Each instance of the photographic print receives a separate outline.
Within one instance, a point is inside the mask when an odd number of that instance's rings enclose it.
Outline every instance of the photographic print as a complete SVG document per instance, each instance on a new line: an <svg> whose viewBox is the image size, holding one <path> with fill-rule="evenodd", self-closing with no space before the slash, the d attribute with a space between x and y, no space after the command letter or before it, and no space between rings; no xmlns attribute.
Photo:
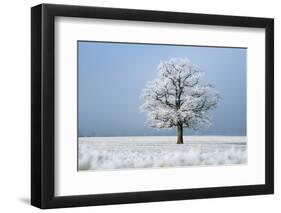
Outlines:
<svg viewBox="0 0 281 213"><path fill-rule="evenodd" d="M180 200L270 194L274 194L274 19L270 18L203 14L177 12L49 4L40 4L31 8L31 204L41 209L84 206Z"/></svg>
<svg viewBox="0 0 281 213"><path fill-rule="evenodd" d="M246 124L246 48L150 44L104 42L86 41L78 41L78 124L78 170L104 170L171 167L247 164Z"/></svg>

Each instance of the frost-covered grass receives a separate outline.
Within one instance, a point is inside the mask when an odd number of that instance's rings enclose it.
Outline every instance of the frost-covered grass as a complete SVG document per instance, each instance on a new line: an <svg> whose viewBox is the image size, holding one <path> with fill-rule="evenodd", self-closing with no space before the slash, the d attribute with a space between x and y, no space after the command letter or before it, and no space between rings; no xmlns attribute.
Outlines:
<svg viewBox="0 0 281 213"><path fill-rule="evenodd" d="M160 137L153 137L83 137L79 138L79 148L78 146L79 157L78 162L79 170L95 170L135 168L164 167L200 166L215 165L222 165L245 164L247 159L246 137L206 136L190 136L184 137L184 144L176 144L176 137Z"/></svg>

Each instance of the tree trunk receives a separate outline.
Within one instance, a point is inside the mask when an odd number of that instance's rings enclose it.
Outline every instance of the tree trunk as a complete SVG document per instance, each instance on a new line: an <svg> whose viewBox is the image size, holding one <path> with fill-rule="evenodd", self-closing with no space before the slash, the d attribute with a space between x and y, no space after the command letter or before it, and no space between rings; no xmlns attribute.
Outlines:
<svg viewBox="0 0 281 213"><path fill-rule="evenodd" d="M178 137L177 140L177 144L183 144L183 129L182 125L178 125L177 128Z"/></svg>

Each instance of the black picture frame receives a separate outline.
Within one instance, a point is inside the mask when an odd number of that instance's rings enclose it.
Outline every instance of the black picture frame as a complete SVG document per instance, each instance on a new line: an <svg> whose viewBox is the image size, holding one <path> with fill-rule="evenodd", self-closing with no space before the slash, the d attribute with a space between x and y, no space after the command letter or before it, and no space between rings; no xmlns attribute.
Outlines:
<svg viewBox="0 0 281 213"><path fill-rule="evenodd" d="M206 198L268 194L274 193L274 20L270 18L264 18L233 16L201 14L172 12L108 8L96 7L42 4L31 8L31 204L42 209L51 208L70 207L114 204L148 202L176 200ZM54 195L55 183L54 157L55 145L55 95L54 74L55 70L54 65L55 56L54 52L55 48L54 39L54 21L57 16L70 17L94 18L137 21L191 24L246 27L257 28L264 28L266 33L265 64L266 105L265 152L265 184L257 185L229 186L221 187L171 190L136 192L104 194L61 196L57 197Z"/></svg>

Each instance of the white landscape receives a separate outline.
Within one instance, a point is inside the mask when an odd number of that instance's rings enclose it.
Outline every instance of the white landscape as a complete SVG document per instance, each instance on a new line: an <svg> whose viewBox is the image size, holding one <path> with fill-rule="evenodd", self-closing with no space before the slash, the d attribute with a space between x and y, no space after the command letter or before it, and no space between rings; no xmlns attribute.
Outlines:
<svg viewBox="0 0 281 213"><path fill-rule="evenodd" d="M171 136L153 136L149 137L80 137L78 143L78 170L109 170L122 169L171 167L225 165L247 164L247 152L246 137L234 136L184 136L184 144L176 144L177 137Z"/></svg>

